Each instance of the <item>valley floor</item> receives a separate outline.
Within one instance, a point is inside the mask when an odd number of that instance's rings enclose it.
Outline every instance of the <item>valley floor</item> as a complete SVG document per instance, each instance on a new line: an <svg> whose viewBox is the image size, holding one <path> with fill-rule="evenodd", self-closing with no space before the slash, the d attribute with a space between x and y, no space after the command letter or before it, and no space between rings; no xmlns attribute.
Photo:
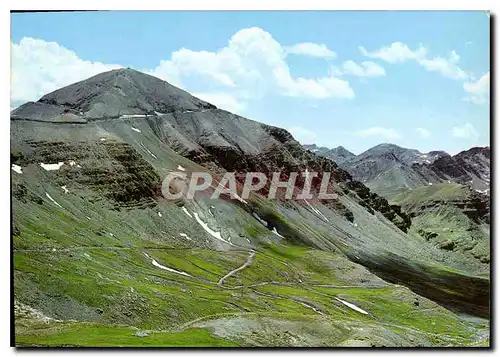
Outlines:
<svg viewBox="0 0 500 357"><path fill-rule="evenodd" d="M489 344L488 321L480 319L466 319L400 286L387 283L375 277L357 264L337 265L339 255L298 246L267 243L254 251L242 250L222 252L200 249L188 249L113 247L79 247L47 250L19 249L14 252L16 296L51 313L49 317L28 305L16 301L16 345L21 346L189 346L193 347L242 346L485 346ZM38 287L29 279L35 277Z"/></svg>

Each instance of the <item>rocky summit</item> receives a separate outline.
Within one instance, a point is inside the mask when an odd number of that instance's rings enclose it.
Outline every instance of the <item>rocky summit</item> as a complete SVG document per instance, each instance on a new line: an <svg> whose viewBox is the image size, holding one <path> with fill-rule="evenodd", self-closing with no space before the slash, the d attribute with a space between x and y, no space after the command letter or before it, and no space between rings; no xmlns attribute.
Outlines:
<svg viewBox="0 0 500 357"><path fill-rule="evenodd" d="M480 150L481 168L472 152L451 157L463 164L464 172L453 172L441 152L424 159L419 153L380 148L364 155L363 161L342 148L334 149L342 164L302 147L287 130L264 124L225 111L159 79L131 69L120 69L100 74L43 96L39 101L24 104L11 113L11 172L15 339L17 346L333 346L337 347L484 346L489 344L490 285L489 244L489 204L483 194L458 184L453 188L424 185L421 193L404 192L389 201L369 185L381 169L397 177L405 169L404 182L422 181L413 166L418 164L434 173L435 182L470 178L486 182L487 153ZM206 172L219 179L225 172L279 174L283 182L297 173L331 173L326 187L336 198L286 199L283 194L269 200L267 186L245 198L198 196L170 201L163 196L163 179L173 172L186 182L195 172ZM312 192L321 191L318 181L312 180ZM245 182L236 175L238 188ZM358 172L370 174L367 181Z"/></svg>
<svg viewBox="0 0 500 357"><path fill-rule="evenodd" d="M353 154L344 149L347 154L340 155L330 154L334 151L338 151L341 147L331 150L326 147L321 151L315 154L330 158L351 174L354 179L362 182L372 190L389 199L400 193L413 188L423 186L428 186L438 183L457 183L465 185L478 192L489 195L490 175L490 147L475 147L452 156L443 151L431 151L427 153L422 153L418 150L405 148L392 144L380 144L358 155ZM309 145L303 146L308 149Z"/></svg>

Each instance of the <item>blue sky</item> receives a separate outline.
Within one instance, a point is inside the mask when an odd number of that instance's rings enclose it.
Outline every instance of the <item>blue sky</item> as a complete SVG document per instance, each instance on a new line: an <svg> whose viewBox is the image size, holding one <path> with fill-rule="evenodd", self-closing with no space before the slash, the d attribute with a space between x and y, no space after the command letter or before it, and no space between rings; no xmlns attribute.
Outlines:
<svg viewBox="0 0 500 357"><path fill-rule="evenodd" d="M357 154L379 143L388 142L425 151L441 149L454 153L478 145L489 145L489 17L483 12L387 12L312 11L306 12L118 12L12 14L12 79L11 106L15 107L26 101L38 99L43 94L103 71L122 66L134 68L158 76L220 107L252 119L287 128L299 141L332 147L342 145Z"/></svg>

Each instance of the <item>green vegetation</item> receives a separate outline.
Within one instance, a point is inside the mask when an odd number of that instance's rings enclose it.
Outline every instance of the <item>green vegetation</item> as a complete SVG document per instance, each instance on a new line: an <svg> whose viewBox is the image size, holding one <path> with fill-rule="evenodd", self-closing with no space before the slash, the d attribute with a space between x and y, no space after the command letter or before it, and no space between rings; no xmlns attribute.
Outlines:
<svg viewBox="0 0 500 357"><path fill-rule="evenodd" d="M463 226L440 212L435 222L414 220L416 226L406 235L379 212L369 213L347 194L338 200L352 215L348 221L344 213L322 208L326 219L301 204L272 202L256 197L248 200L248 205L229 203L223 200L186 202L184 207L191 216L176 205L157 198L123 203L112 198L141 187L128 182L124 187L114 184L110 196L99 193L101 181L114 177L107 172L130 167L129 173L155 181L152 169L161 177L181 164L187 170L201 169L198 165L174 153L156 137L146 120L132 124L143 132L139 139L124 126L103 122L95 125L117 140L125 141L143 156L124 155L132 161L119 165L120 151L112 157L98 145L101 132L84 129L76 135L86 144L69 146L64 156L73 158L81 167L48 172L39 167L39 162L50 162L45 155L59 159L60 152L49 146L35 147L31 162L23 162L23 175L12 174L12 183L17 193L13 198L13 254L16 313L16 343L21 346L351 346L462 346L488 344L487 323L483 319L468 320L402 287L382 280L364 266L385 264L383 252L388 251L407 265L387 264L387 271L416 279L455 279L469 282L466 272L473 264L467 259L441 259L440 250L413 229L431 230L445 223ZM337 297L369 312L363 314L341 303ZM195 212L216 234L211 234L193 217ZM57 135L73 137L73 132L62 125ZM252 263L241 270L252 250L256 251ZM252 215L253 211L270 224L267 228ZM115 145L115 149L130 153L126 146ZM157 159L142 148L141 144L149 147ZM219 280L231 272L235 272L218 286ZM52 136L52 130L42 131L42 135ZM454 291L449 283L445 288Z"/></svg>
<svg viewBox="0 0 500 357"><path fill-rule="evenodd" d="M208 330L200 329L187 329L181 332L172 332L168 333L160 332L146 332L143 337L137 336L138 330L129 327L97 324L89 323L53 323L45 328L39 328L32 332L18 336L16 340L19 346L68 346L91 347L230 347L239 346L235 343L212 336Z"/></svg>

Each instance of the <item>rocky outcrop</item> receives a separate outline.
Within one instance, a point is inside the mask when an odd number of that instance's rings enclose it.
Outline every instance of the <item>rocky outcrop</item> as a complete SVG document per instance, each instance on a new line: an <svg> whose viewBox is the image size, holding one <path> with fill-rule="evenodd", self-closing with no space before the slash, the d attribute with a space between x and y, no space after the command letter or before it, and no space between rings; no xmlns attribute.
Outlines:
<svg viewBox="0 0 500 357"><path fill-rule="evenodd" d="M475 147L452 156L443 151L431 151L427 153L422 153L417 150L403 148L393 144L380 144L356 156L341 147L327 151L316 149L316 155L330 158L351 174L357 180L362 182L378 193L388 198L392 198L396 194L402 190L442 182L451 182L463 184L489 195L490 173L490 147ZM310 145L305 147L314 152L314 148Z"/></svg>
<svg viewBox="0 0 500 357"><path fill-rule="evenodd" d="M23 119L49 121L53 122L58 121L70 122L102 119L117 118L121 116L146 115L156 115L156 113L168 113L179 111L214 109L214 105L203 101L176 87L155 77L128 68L114 70L102 73L80 82L78 82L45 95L36 103L28 103L13 111L10 116L14 119ZM60 117L65 112L70 119L62 120Z"/></svg>
<svg viewBox="0 0 500 357"><path fill-rule="evenodd" d="M42 170L40 163L63 163L58 170L48 172L59 186L65 185L66 182L74 182L89 188L102 195L116 202L117 206L124 207L134 207L154 204L154 199L161 196L161 179L151 165L145 161L141 155L130 145L122 142L108 141L82 142L50 141L27 141L30 152L29 156L14 152L11 156L12 163L25 167L30 164ZM22 186L15 186L12 193L22 199L33 197L25 193Z"/></svg>

